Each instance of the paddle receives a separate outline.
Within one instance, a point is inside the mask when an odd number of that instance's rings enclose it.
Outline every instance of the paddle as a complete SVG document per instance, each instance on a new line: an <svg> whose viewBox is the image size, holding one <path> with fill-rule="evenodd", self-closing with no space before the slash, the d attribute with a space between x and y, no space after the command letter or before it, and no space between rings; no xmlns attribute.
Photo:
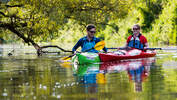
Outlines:
<svg viewBox="0 0 177 100"><path fill-rule="evenodd" d="M131 50L131 48L125 47L122 47L118 48L108 48L106 49L111 49L124 50Z"/></svg>
<svg viewBox="0 0 177 100"><path fill-rule="evenodd" d="M144 50L177 50L177 48L147 48ZM123 48L106 48L109 49L117 49L121 50L125 50L129 49L125 47Z"/></svg>
<svg viewBox="0 0 177 100"><path fill-rule="evenodd" d="M106 48L109 49L115 49L126 50L128 48L124 47L120 47L122 48Z"/></svg>
<svg viewBox="0 0 177 100"><path fill-rule="evenodd" d="M146 48L146 50L177 50L177 48Z"/></svg>
<svg viewBox="0 0 177 100"><path fill-rule="evenodd" d="M105 42L103 41L99 41L101 42L95 43L97 44L93 47L82 52L86 52L93 49L98 50L100 50L104 48L105 44ZM71 59L74 55L76 55L76 53L71 55L67 57L63 57L62 60L67 60ZM79 53L81 53L80 51Z"/></svg>

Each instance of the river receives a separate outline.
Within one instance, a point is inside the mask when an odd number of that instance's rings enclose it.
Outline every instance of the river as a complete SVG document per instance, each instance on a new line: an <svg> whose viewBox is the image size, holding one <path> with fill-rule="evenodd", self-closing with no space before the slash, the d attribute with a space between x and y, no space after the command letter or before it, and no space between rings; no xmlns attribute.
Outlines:
<svg viewBox="0 0 177 100"><path fill-rule="evenodd" d="M24 47L16 45L5 45L0 47L0 100L65 100L176 100L177 96L177 50L171 50L164 51L158 49L156 57L145 59L141 59L126 61L118 61L107 63L96 64L79 66L83 68L78 72L74 69L79 67L72 64L70 61L66 62L63 62L59 59L65 55L63 54L60 55L56 54L45 54L39 57L35 54L35 50L32 48Z"/></svg>

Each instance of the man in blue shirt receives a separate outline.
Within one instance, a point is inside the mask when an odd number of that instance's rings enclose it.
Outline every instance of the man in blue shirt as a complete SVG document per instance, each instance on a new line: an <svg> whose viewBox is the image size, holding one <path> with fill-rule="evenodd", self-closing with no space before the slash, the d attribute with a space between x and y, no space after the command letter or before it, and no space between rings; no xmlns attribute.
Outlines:
<svg viewBox="0 0 177 100"><path fill-rule="evenodd" d="M95 37L96 36L94 36L96 32L96 27L92 24L90 24L86 27L87 31L87 36L84 37L79 40L73 48L72 50L74 53L77 49L78 48L81 46L82 49L81 50L83 53L84 51L98 53L98 51L94 49L89 50L89 49L94 47L96 43L100 42L100 39ZM104 47L103 49L106 53L107 52L107 48ZM88 50L90 51L87 51Z"/></svg>

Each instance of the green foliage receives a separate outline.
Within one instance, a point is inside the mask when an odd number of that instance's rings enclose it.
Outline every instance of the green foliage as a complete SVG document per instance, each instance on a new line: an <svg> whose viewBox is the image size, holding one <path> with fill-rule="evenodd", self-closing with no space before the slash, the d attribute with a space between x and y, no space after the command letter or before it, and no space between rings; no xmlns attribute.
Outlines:
<svg viewBox="0 0 177 100"><path fill-rule="evenodd" d="M117 43L117 45L121 45L121 43L125 43L128 36L131 35L131 29L134 24L140 24L142 29L142 34L144 34L147 38L150 44L152 45L152 43L157 44L157 43L170 44L175 44L177 43L176 39L177 39L176 33L177 29L176 18L177 14L176 11L177 5L175 0L163 0L165 1L157 0L151 0L151 3L143 2L143 0L139 0L133 5L132 6L132 11L129 11L128 15L126 18L118 20L120 21L118 22L114 22L119 26L119 30L117 33L116 39L113 38L114 35L111 34L112 44L115 40L119 40Z"/></svg>
<svg viewBox="0 0 177 100"><path fill-rule="evenodd" d="M39 0L10 0L10 1L4 4L3 3L4 7L1 8L1 12L4 14L0 14L1 18L0 19L3 23L13 23L13 25L15 25L17 30L23 34L28 38L37 41L49 41L53 39L55 39L63 33L58 32L58 30L65 28L65 25L69 22L67 21L71 20L76 23L85 27L87 24L92 23L97 25L99 31L100 30L104 30L106 27L107 23L111 20L125 17L129 8L129 6L127 5L123 6L123 2L115 0L83 0L82 1L78 0L43 0L45 1ZM112 26L116 28L117 30L117 26ZM19 6L14 6L14 5L18 5ZM67 26L70 27L71 25Z"/></svg>
<svg viewBox="0 0 177 100"><path fill-rule="evenodd" d="M0 3L0 22L4 24L7 23L12 24L15 28L18 31L28 38L33 40L36 42L48 42L60 44L67 44L72 46L76 43L78 39L86 35L86 31L85 29L86 25L91 23L96 25L97 29L97 33L96 36L99 37L104 38L108 46L119 46L124 45L128 36L132 34L131 29L134 24L140 24L142 29L142 34L144 34L147 38L150 43L156 43L177 44L177 38L176 34L177 30L177 5L176 0L121 0L59 0L11 0L8 2ZM11 32L2 27L0 33L0 37L7 39ZM11 39L14 39L12 34ZM18 4L20 6L14 6ZM0 28L2 25L0 23ZM16 36L17 40L19 40Z"/></svg>
<svg viewBox="0 0 177 100"><path fill-rule="evenodd" d="M150 35L152 35L153 39L150 41L156 40L162 43L169 44L176 44L176 36L177 38L176 33L177 35L176 31L177 29L176 24L177 26L175 19L176 21L176 15L177 15L176 11L177 5L177 1L173 0L169 0L168 4L166 5L164 5L164 11L163 9L161 16L160 14L159 19L157 19L153 25L153 28Z"/></svg>

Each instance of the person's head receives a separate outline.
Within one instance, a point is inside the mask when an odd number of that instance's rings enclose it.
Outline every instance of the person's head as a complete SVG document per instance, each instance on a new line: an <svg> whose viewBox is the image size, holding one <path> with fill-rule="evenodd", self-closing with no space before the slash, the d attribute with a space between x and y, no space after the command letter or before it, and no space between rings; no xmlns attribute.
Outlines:
<svg viewBox="0 0 177 100"><path fill-rule="evenodd" d="M89 38L93 38L96 32L96 28L93 24L89 24L89 26L88 24L86 28L87 30L87 35Z"/></svg>
<svg viewBox="0 0 177 100"><path fill-rule="evenodd" d="M135 24L132 29L134 35L135 34L139 34L140 32L140 25L136 24Z"/></svg>

